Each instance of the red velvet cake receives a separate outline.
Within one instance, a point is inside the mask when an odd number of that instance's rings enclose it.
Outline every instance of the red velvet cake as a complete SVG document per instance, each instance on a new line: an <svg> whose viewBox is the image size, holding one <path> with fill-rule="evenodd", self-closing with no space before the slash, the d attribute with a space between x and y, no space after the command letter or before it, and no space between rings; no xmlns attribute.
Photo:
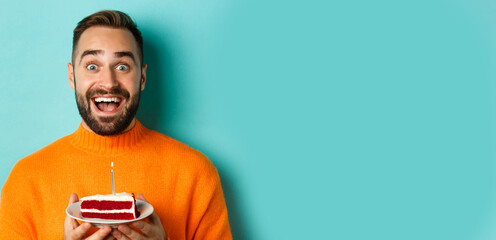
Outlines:
<svg viewBox="0 0 496 240"><path fill-rule="evenodd" d="M136 201L133 194L125 193L118 193L114 195L113 194L105 195L99 195L89 196L81 198L81 211L82 217L87 218L95 218L117 220L130 220L138 218L138 212L136 208Z"/></svg>

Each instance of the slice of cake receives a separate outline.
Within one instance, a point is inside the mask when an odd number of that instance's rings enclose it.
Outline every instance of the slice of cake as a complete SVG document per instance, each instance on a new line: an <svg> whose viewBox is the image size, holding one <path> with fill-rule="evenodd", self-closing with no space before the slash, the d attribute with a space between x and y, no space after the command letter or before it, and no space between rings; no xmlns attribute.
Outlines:
<svg viewBox="0 0 496 240"><path fill-rule="evenodd" d="M98 218L102 219L123 220L130 220L138 218L138 212L136 208L136 202L134 194L126 193L116 193L118 194L99 195L89 196L81 198L81 209L82 217L87 218Z"/></svg>

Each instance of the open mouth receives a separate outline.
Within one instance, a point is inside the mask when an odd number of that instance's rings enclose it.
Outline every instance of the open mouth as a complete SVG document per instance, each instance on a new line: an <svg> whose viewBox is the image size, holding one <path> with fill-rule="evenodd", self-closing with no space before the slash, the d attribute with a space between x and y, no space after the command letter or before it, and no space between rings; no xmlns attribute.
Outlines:
<svg viewBox="0 0 496 240"><path fill-rule="evenodd" d="M114 113L118 111L121 107L124 98L120 97L113 96L111 97L96 97L92 98L92 102L93 102L97 111L98 112L108 114Z"/></svg>

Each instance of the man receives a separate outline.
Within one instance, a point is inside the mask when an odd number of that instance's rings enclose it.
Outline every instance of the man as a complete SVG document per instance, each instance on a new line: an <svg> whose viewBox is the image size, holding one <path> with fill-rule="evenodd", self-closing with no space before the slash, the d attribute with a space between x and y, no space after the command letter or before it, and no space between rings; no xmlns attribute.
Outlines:
<svg viewBox="0 0 496 240"><path fill-rule="evenodd" d="M69 86L75 90L77 105L82 118L79 128L72 134L62 138L18 162L12 171L2 189L0 205L0 239L80 239L232 239L223 194L217 170L204 155L173 139L144 127L135 117L141 92L145 87L147 65L143 63L142 35L130 17L120 11L102 11L91 15L80 21L74 31L72 62L68 64ZM129 226L123 224L114 229L108 227L94 228L88 223L80 223L66 215L67 199L70 204L78 201L78 197L110 193L110 162L114 162L115 187L117 192L139 193L137 198L149 202L154 208L154 213L144 221L135 222Z"/></svg>

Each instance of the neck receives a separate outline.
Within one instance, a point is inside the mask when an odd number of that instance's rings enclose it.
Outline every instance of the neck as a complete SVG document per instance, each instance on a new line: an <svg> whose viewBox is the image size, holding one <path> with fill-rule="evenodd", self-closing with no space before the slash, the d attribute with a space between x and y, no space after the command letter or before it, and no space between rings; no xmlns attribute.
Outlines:
<svg viewBox="0 0 496 240"><path fill-rule="evenodd" d="M132 129L135 125L135 122L136 118L133 118L133 119L129 125L124 131L119 133L120 134L127 132ZM89 131L90 132L94 133L94 131L88 126L84 120L82 120L82 124L83 128Z"/></svg>

